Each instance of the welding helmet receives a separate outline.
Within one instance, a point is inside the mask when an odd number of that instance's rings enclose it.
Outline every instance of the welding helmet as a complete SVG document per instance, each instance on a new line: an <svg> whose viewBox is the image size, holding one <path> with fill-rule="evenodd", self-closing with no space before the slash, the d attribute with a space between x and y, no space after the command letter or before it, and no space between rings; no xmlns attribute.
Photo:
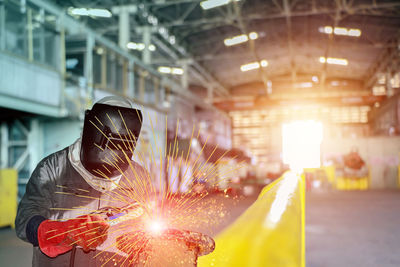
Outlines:
<svg viewBox="0 0 400 267"><path fill-rule="evenodd" d="M81 142L80 159L82 164L86 170L96 176L102 176L98 173L103 173L109 177L114 177L127 169L129 165L127 158L131 159L139 136L142 124L142 114L140 110L133 108L131 103L127 99L120 97L113 96L106 97L94 104L91 110L85 110L85 116Z"/></svg>

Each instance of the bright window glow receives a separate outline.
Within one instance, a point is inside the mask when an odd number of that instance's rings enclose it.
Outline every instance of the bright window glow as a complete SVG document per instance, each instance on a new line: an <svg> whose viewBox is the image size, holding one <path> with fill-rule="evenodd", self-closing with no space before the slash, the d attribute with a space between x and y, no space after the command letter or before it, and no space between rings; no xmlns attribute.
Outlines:
<svg viewBox="0 0 400 267"><path fill-rule="evenodd" d="M330 26L326 26L324 27L320 27L319 30L321 33L330 34L340 35L344 36L359 37L361 36L361 30L359 29L354 29L341 27L337 27L333 28Z"/></svg>
<svg viewBox="0 0 400 267"><path fill-rule="evenodd" d="M348 65L348 61L347 59L339 58L333 58L329 57L328 56L327 61L325 57L320 57L319 60L320 63L326 63L330 64L341 65L345 66Z"/></svg>
<svg viewBox="0 0 400 267"><path fill-rule="evenodd" d="M268 62L267 60L263 60L259 62L250 62L252 63L245 64L240 67L241 71L243 72L260 68L260 66L262 67L266 67L268 66Z"/></svg>
<svg viewBox="0 0 400 267"><path fill-rule="evenodd" d="M224 5L226 5L231 2L236 1L241 1L239 0L208 0L200 2L200 6L205 10L210 9Z"/></svg>
<svg viewBox="0 0 400 267"><path fill-rule="evenodd" d="M80 16L85 16L100 17L109 18L113 15L112 14L109 10L105 9L100 9L82 8L74 8L72 7L68 9L68 13L71 15Z"/></svg>
<svg viewBox="0 0 400 267"><path fill-rule="evenodd" d="M300 170L304 168L316 168L320 167L320 147L323 136L323 128L322 123L314 121L293 121L295 122L287 123L282 125L283 162L289 165L292 170Z"/></svg>

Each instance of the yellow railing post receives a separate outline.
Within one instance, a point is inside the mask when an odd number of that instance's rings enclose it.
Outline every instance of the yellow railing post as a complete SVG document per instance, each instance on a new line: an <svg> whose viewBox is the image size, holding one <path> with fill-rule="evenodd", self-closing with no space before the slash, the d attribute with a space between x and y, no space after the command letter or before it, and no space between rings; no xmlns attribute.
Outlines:
<svg viewBox="0 0 400 267"><path fill-rule="evenodd" d="M230 267L240 266L241 267L249 266L254 267L268 266L281 267L305 267L305 184L304 177L293 172L287 172L280 178L273 183L264 188L258 198L239 218L220 234L216 238L216 248L214 252L206 256L199 258L199 266L203 267L207 266Z"/></svg>
<svg viewBox="0 0 400 267"><path fill-rule="evenodd" d="M14 227L14 221L16 216L17 208L17 197L18 189L17 184L18 186L17 179L18 175L17 170L13 169L0 169L0 227L10 226Z"/></svg>

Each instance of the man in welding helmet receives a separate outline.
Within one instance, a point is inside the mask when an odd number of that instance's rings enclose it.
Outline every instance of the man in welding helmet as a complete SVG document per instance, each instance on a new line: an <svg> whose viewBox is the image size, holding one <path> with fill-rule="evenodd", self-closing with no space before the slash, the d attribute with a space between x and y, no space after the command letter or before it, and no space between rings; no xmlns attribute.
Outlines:
<svg viewBox="0 0 400 267"><path fill-rule="evenodd" d="M37 166L33 172L26 187L26 191L19 205L15 224L18 237L33 244L33 266L71 266L71 262L74 266L99 266L103 264L107 253L113 251L109 241L110 237L109 225L105 216L100 216L99 211L106 207L117 206L121 207L125 204L117 202L118 189L133 183L123 182L124 179L141 179L146 174L143 168L131 159L139 136L142 124L142 115L140 110L134 109L130 101L120 97L106 97L93 105L92 109L85 112L84 126L81 137L73 144L44 158ZM101 257L95 257L97 251L106 251ZM110 260L110 264L116 263Z"/></svg>

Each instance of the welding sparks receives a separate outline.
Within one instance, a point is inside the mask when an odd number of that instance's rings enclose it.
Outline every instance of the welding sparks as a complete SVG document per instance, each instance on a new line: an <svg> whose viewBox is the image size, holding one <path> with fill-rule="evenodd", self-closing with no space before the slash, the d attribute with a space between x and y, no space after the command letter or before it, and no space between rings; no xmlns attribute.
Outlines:
<svg viewBox="0 0 400 267"><path fill-rule="evenodd" d="M115 248L120 251L130 251L128 257L118 264L122 266L131 266L139 256L139 252L145 245L141 236L133 233L139 232L146 233L153 237L160 237L170 229L192 230L201 229L219 223L226 212L225 206L212 198L206 198L208 193L195 193L191 187L193 182L199 177L212 188L233 175L243 166L239 163L221 172L218 166L219 162L226 154L221 155L214 164L209 163L210 156L216 151L216 147L208 158L204 156L204 151L208 138L205 141L197 157L192 156L193 150L191 146L199 138L200 130L196 133L193 127L187 153L180 152L178 141L179 121L177 121L175 139L167 145L167 139L165 139L165 147L161 148L154 137L154 143L145 144L143 139L136 140L130 129L126 129L130 134L131 142L123 143L118 147L113 144L113 140L109 139L110 149L109 156L103 160L105 171L98 170L98 175L113 183L113 188L104 192L101 197L94 197L85 192L78 189L59 187L61 191L56 193L87 199L96 199L111 206L106 210L101 209L88 211L81 207L63 207L58 210L75 210L81 215L90 213L107 214L110 227L108 231L108 241L103 246L102 250L93 257L103 256L103 266L119 257L119 251L110 256L103 252ZM117 147L121 151L123 146L131 151L134 161L141 165L144 170L138 170L124 151L125 158L117 155L114 151ZM107 166L118 169L122 178L117 183L106 174ZM181 184L180 188L189 188L179 195L169 186L179 180ZM132 233L131 237L136 236L135 242L127 242L121 237L128 233ZM129 144L137 142L148 150L135 150ZM110 138L101 131L101 121L95 121L91 123L108 139ZM123 171L118 165L125 162L129 163L129 171ZM171 181L166 182L163 176L165 169L171 176ZM153 122L149 116L152 133L155 137ZM167 118L165 118L165 136L167 136ZM94 237L87 242L95 242L100 237ZM176 174L172 175L175 167ZM156 176L153 172L158 169ZM80 190L79 195L74 191ZM117 240L121 242L117 247Z"/></svg>
<svg viewBox="0 0 400 267"><path fill-rule="evenodd" d="M166 228L166 226L164 222L160 220L153 220L148 223L146 228L148 232L149 232L154 235L158 235L162 233Z"/></svg>

